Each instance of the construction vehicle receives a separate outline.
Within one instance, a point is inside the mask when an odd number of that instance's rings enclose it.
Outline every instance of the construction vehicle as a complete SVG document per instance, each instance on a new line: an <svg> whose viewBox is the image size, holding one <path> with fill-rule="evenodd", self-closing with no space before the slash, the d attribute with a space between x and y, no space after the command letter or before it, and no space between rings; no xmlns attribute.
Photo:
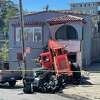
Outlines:
<svg viewBox="0 0 100 100"><path fill-rule="evenodd" d="M70 61L69 61L68 57L68 53L64 50L64 46L58 43L56 42L58 41L53 40L49 40L48 43L48 50L43 52L43 53L40 54L39 63L40 61L41 67L41 68L35 71L33 71L33 76L31 77L26 77L23 79L24 87L23 89L24 93L33 93L35 91L49 92L55 93L57 91L66 84L68 83L79 84L81 80L81 74L79 65L75 63L73 63Z"/></svg>

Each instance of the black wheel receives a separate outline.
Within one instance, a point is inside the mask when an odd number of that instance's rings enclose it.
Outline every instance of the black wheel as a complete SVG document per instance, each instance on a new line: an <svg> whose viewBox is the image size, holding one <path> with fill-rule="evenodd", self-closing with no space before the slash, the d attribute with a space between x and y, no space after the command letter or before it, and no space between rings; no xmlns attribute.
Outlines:
<svg viewBox="0 0 100 100"><path fill-rule="evenodd" d="M46 93L47 91L47 87L43 86L43 88L42 86L40 90L42 93Z"/></svg>
<svg viewBox="0 0 100 100"><path fill-rule="evenodd" d="M51 76L49 83L49 92L53 93L58 92L60 87L59 88L58 80L56 76Z"/></svg>
<svg viewBox="0 0 100 100"><path fill-rule="evenodd" d="M10 87L14 87L16 85L16 81L10 81L8 82Z"/></svg>
<svg viewBox="0 0 100 100"><path fill-rule="evenodd" d="M27 94L33 93L34 92L32 83L30 82L25 81L24 83L23 92Z"/></svg>
<svg viewBox="0 0 100 100"><path fill-rule="evenodd" d="M79 85L81 81L81 75L80 66L79 68L77 64L72 64L72 72L73 70L72 83L75 85Z"/></svg>
<svg viewBox="0 0 100 100"><path fill-rule="evenodd" d="M38 92L39 91L38 87L33 86L33 90L36 92Z"/></svg>

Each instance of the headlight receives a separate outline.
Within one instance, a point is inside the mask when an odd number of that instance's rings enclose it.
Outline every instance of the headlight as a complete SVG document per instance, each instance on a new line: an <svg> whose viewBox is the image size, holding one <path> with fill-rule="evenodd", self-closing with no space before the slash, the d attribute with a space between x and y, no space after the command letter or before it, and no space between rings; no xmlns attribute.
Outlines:
<svg viewBox="0 0 100 100"><path fill-rule="evenodd" d="M46 61L49 61L49 58L46 58Z"/></svg>
<svg viewBox="0 0 100 100"><path fill-rule="evenodd" d="M3 71L1 70L0 70L1 73Z"/></svg>
<svg viewBox="0 0 100 100"><path fill-rule="evenodd" d="M34 77L36 77L37 76L36 72L33 73Z"/></svg>

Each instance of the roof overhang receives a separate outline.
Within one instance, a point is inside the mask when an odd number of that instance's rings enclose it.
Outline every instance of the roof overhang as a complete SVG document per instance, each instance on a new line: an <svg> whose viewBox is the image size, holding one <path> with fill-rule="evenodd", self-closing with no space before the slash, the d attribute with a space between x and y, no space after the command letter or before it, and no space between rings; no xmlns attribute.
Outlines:
<svg viewBox="0 0 100 100"><path fill-rule="evenodd" d="M51 25L63 24L68 23L78 22L82 22L83 24L83 18L75 16L69 15L64 15L66 16L56 17L52 18L47 20L47 22Z"/></svg>

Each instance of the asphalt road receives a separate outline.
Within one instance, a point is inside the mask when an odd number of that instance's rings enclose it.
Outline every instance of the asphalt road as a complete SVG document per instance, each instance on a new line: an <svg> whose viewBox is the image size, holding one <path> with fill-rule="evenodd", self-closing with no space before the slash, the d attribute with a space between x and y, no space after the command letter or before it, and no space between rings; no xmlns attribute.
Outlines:
<svg viewBox="0 0 100 100"><path fill-rule="evenodd" d="M62 96L59 94L46 94L40 93L28 94L24 94L22 90L22 87L21 86L17 86L14 88L10 88L7 86L1 86L0 84L0 100L73 100L73 99Z"/></svg>

